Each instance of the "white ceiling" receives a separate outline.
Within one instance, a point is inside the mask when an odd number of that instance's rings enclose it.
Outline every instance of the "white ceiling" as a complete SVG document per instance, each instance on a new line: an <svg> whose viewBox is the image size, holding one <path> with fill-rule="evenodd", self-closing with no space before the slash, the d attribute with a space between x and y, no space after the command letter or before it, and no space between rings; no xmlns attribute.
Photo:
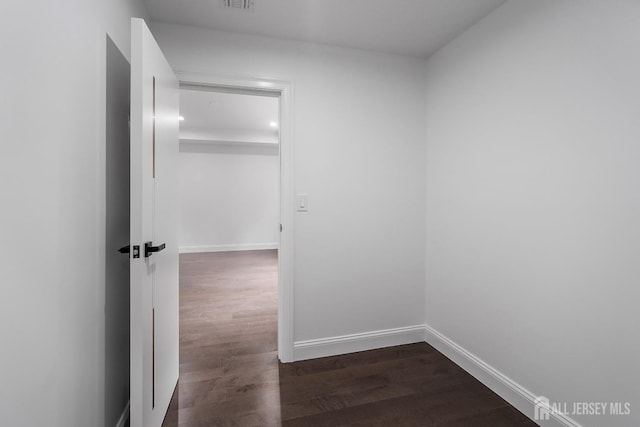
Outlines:
<svg viewBox="0 0 640 427"><path fill-rule="evenodd" d="M260 96L241 94L182 89L180 93L180 114L184 119L180 124L180 139L208 140L277 142L278 129L271 126L271 122L278 123L279 113L279 99L275 97Z"/></svg>
<svg viewBox="0 0 640 427"><path fill-rule="evenodd" d="M254 0L254 11L248 11L221 8L221 0L144 0L152 20L163 22L206 27L221 30L378 51L426 58L503 3L506 0Z"/></svg>

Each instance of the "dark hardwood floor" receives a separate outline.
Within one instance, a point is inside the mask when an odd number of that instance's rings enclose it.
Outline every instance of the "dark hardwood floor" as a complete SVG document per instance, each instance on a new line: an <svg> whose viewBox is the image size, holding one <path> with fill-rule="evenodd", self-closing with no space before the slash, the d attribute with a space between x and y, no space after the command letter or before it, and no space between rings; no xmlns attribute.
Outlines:
<svg viewBox="0 0 640 427"><path fill-rule="evenodd" d="M278 363L276 347L277 319L277 251L250 251L244 252L185 254L180 257L180 379L163 427L239 426L477 426L536 426L530 420L426 343L420 343L288 364Z"/></svg>

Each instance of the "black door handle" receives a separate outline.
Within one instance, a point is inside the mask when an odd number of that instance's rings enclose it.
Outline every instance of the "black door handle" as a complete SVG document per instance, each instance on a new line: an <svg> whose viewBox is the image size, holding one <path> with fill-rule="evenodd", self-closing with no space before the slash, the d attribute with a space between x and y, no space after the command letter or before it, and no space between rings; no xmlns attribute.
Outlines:
<svg viewBox="0 0 640 427"><path fill-rule="evenodd" d="M166 245L167 244L163 243L157 246L152 246L152 242L146 242L145 245L145 258L150 256L151 254L155 252L159 252L165 249Z"/></svg>
<svg viewBox="0 0 640 427"><path fill-rule="evenodd" d="M129 254L130 252L130 247L131 246L127 245L125 246L124 246L117 251L121 253L122 254Z"/></svg>

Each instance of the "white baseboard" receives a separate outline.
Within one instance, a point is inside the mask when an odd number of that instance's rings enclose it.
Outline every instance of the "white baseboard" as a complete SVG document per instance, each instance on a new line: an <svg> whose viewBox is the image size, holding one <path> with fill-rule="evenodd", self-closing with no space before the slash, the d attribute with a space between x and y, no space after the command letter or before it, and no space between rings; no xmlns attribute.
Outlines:
<svg viewBox="0 0 640 427"><path fill-rule="evenodd" d="M121 416L116 425L116 427L124 427L129 417L130 407L130 402L127 402L127 404Z"/></svg>
<svg viewBox="0 0 640 427"><path fill-rule="evenodd" d="M579 423L566 415L551 413L549 420L533 420L536 395L528 390L448 338L429 326L425 324L425 341L442 353L509 403L541 426L548 427L583 427Z"/></svg>
<svg viewBox="0 0 640 427"><path fill-rule="evenodd" d="M191 253L214 252L241 251L257 250L278 249L279 243L258 243L256 244L245 244L223 245L212 245L190 246L179 246L179 253Z"/></svg>
<svg viewBox="0 0 640 427"><path fill-rule="evenodd" d="M294 342L294 360L296 361L337 355L393 346L407 344L424 341L424 325L415 325L413 326L382 330L311 340Z"/></svg>

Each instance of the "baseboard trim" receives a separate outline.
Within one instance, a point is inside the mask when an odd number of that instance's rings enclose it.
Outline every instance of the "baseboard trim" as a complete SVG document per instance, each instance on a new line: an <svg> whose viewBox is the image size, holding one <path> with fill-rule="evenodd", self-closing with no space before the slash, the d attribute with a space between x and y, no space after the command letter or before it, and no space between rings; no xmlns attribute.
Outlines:
<svg viewBox="0 0 640 427"><path fill-rule="evenodd" d="M442 353L489 388L540 426L549 427L582 427L582 425L566 415L552 413L549 420L533 420L536 395L525 388L442 334L429 326L425 324L425 341Z"/></svg>
<svg viewBox="0 0 640 427"><path fill-rule="evenodd" d="M179 246L179 253L192 253L215 252L241 251L258 250L278 249L279 245L278 243L258 243L254 244L246 244L224 245L212 245L190 246Z"/></svg>
<svg viewBox="0 0 640 427"><path fill-rule="evenodd" d="M319 339L294 342L294 360L297 361L344 354L393 346L407 344L424 341L424 325L414 325L412 326L345 335Z"/></svg>
<svg viewBox="0 0 640 427"><path fill-rule="evenodd" d="M116 427L124 427L129 417L130 409L130 401L128 401L126 406L122 414L116 425Z"/></svg>

